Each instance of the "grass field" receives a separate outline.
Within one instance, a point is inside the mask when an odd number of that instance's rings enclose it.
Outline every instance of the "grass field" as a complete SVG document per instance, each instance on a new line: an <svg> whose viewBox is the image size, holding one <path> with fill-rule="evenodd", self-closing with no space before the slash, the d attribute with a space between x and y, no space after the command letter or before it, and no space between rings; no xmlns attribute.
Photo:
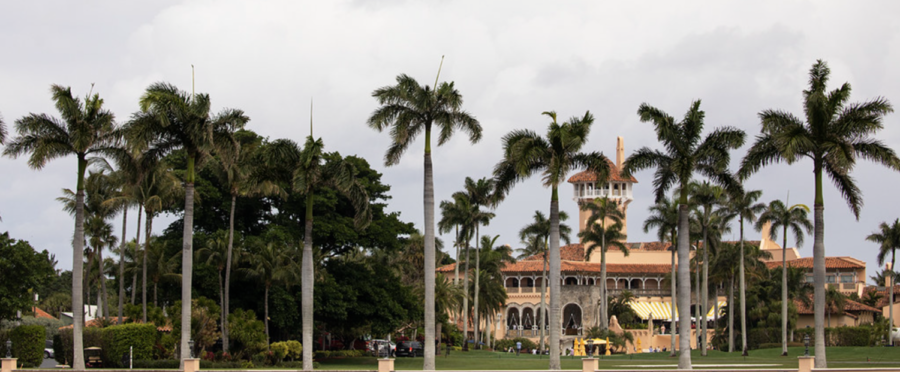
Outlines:
<svg viewBox="0 0 900 372"><path fill-rule="evenodd" d="M547 356L521 355L517 357L513 354L482 351L469 352L452 352L449 357L443 356L436 357L436 368L440 370L539 370L548 368ZM789 356L785 357L780 356L781 349L765 349L751 351L748 357L741 357L739 352L731 353L710 350L708 357L701 357L698 350L692 353L694 368L701 368L703 364L764 364L768 366L756 368L797 368L797 357L803 354L804 348L789 348ZM827 350L830 368L855 367L900 367L900 348L868 347L832 347ZM669 357L667 353L642 354L607 356L603 357L599 362L599 369L647 368L651 365L662 367L676 365L678 359ZM320 368L330 370L377 370L377 360L371 356L362 358L320 360ZM395 362L395 370L422 370L422 357L418 358L397 358ZM561 357L562 369L581 369L581 358Z"/></svg>

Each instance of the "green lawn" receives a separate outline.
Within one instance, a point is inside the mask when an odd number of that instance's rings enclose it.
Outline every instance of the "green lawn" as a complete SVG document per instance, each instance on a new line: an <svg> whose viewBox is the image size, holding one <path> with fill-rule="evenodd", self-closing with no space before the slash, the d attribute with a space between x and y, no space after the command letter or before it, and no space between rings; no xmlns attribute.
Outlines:
<svg viewBox="0 0 900 372"><path fill-rule="evenodd" d="M546 356L522 355L517 357L513 354L482 351L452 352L450 357L440 356L436 357L436 368L440 370L535 370L548 369L548 360ZM900 348L852 347L830 347L828 351L829 367L833 368L850 367L900 367ZM797 357L803 354L804 348L789 348L790 357L780 357L780 349L753 350L747 358L741 357L739 352L731 353L710 350L708 357L701 357L698 350L693 353L693 362L695 367L700 367L704 364L764 364L773 365L761 368L797 368ZM668 357L668 353L622 355L603 357L599 363L599 369L619 369L642 365L657 365L661 366L677 364L677 359ZM332 370L373 370L377 368L376 358L371 357L346 359L334 359L320 361L320 368ZM397 358L395 362L395 370L422 370L422 357L418 358ZM562 357L562 369L581 369L581 358Z"/></svg>

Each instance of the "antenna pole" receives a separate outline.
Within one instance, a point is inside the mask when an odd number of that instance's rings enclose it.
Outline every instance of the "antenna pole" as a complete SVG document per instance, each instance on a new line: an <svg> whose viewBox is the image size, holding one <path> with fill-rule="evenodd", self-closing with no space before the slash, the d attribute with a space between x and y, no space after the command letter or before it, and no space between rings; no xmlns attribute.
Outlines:
<svg viewBox="0 0 900 372"><path fill-rule="evenodd" d="M435 82L433 89L434 89L435 95L436 95L437 90L437 86L439 78L441 72L442 66L444 59L444 55L442 55L441 61L439 67Z"/></svg>
<svg viewBox="0 0 900 372"><path fill-rule="evenodd" d="M192 70L192 102L194 101L195 91L195 79L194 66L195 65L191 64Z"/></svg>
<svg viewBox="0 0 900 372"><path fill-rule="evenodd" d="M313 99L311 96L310 105L310 136L312 139L313 133Z"/></svg>

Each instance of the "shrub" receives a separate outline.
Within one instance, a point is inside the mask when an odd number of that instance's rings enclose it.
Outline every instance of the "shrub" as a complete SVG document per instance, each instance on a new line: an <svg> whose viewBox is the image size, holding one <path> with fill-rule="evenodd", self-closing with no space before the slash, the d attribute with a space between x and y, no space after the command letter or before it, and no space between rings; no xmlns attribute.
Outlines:
<svg viewBox="0 0 900 372"><path fill-rule="evenodd" d="M526 338L518 338L506 339L500 340L496 342L495 349L500 350L508 350L511 346L515 351L517 342L522 342L522 350L530 349L534 349L538 347L534 342Z"/></svg>
<svg viewBox="0 0 900 372"><path fill-rule="evenodd" d="M66 354L65 351L61 335L57 331L57 333L53 338L53 345L54 359L60 364L66 364L65 357Z"/></svg>
<svg viewBox="0 0 900 372"><path fill-rule="evenodd" d="M45 345L45 330L43 326L37 325L23 325L12 329L9 333L9 338L13 343L12 352L14 357L18 358L19 362L26 367L39 367L43 359L43 353Z"/></svg>
<svg viewBox="0 0 900 372"><path fill-rule="evenodd" d="M38 318L31 316L23 316L21 320L21 325L38 325L43 327L46 333L45 339L49 340L54 339L52 338L59 333L58 329L64 325L62 321L58 319L54 318Z"/></svg>
<svg viewBox="0 0 900 372"><path fill-rule="evenodd" d="M149 359L153 357L153 348L156 343L158 332L155 325L149 324L130 323L126 324L108 327L103 329L104 350L107 357L104 361L104 367L110 368L121 367L125 367L122 363L123 355L128 355L131 347L133 359Z"/></svg>
<svg viewBox="0 0 900 372"><path fill-rule="evenodd" d="M290 359L292 361L300 359L302 355L302 345L299 341L293 340L289 340L287 341L278 342L270 344L270 349L281 355L278 359L282 361L285 357Z"/></svg>
<svg viewBox="0 0 900 372"><path fill-rule="evenodd" d="M272 364L280 363L288 353L288 347L282 342L271 343L269 346L273 361L272 360Z"/></svg>
<svg viewBox="0 0 900 372"><path fill-rule="evenodd" d="M266 340L264 323L257 318L254 312L250 310L237 309L228 316L229 337L232 343L230 350L240 350L234 356L237 358L244 358L257 353L264 349Z"/></svg>

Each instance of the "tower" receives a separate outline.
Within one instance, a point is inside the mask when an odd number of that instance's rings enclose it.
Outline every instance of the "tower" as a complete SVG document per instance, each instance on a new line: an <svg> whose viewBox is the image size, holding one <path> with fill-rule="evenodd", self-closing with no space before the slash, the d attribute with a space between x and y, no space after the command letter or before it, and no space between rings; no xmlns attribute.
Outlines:
<svg viewBox="0 0 900 372"><path fill-rule="evenodd" d="M597 175L592 172L582 171L569 178L568 182L574 185L574 199L579 205L579 232L583 231L590 216L590 212L582 211L581 207L587 203L591 203L594 199L606 197L617 203L624 216L622 233L627 234L627 206L633 199L633 184L638 182L633 177L623 178L620 173L624 160L624 139L618 136L617 141L615 163L609 161L610 171L609 178L604 182L598 182Z"/></svg>

